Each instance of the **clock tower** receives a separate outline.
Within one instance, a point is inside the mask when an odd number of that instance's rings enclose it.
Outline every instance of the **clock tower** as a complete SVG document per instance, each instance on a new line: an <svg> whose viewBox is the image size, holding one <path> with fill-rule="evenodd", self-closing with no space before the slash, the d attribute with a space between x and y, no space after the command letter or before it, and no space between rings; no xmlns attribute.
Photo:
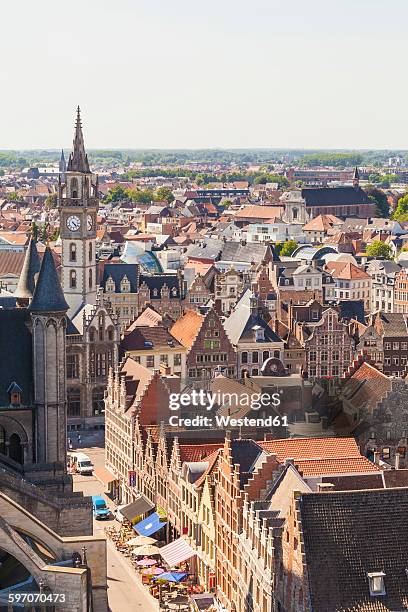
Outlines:
<svg viewBox="0 0 408 612"><path fill-rule="evenodd" d="M83 304L96 304L96 259L95 255L96 227L96 219L98 208L98 177L91 172L85 150L79 106L78 108L73 145L65 173L59 177L58 200L60 212L60 235L62 243L62 287L69 306L68 316L73 317Z"/></svg>

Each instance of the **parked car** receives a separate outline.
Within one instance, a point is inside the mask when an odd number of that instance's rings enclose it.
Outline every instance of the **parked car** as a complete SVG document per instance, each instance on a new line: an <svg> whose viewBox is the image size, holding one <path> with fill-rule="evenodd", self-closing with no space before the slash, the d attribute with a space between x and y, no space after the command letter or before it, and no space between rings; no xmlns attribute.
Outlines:
<svg viewBox="0 0 408 612"><path fill-rule="evenodd" d="M110 510L106 505L106 503L103 497L99 495L92 496L93 510L93 514L94 518L98 520L102 519L106 519L110 518L111 514Z"/></svg>
<svg viewBox="0 0 408 612"><path fill-rule="evenodd" d="M69 453L70 464L74 472L83 475L93 475L94 466L89 458L86 454L82 453Z"/></svg>

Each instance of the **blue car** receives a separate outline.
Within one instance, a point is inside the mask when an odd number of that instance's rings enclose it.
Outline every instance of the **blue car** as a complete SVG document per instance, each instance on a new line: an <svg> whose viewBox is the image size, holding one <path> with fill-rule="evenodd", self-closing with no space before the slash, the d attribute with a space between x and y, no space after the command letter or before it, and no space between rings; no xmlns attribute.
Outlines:
<svg viewBox="0 0 408 612"><path fill-rule="evenodd" d="M93 510L93 514L94 518L98 520L102 520L110 518L111 513L109 509L106 505L106 503L103 497L99 495L94 495L96 496L92 496Z"/></svg>

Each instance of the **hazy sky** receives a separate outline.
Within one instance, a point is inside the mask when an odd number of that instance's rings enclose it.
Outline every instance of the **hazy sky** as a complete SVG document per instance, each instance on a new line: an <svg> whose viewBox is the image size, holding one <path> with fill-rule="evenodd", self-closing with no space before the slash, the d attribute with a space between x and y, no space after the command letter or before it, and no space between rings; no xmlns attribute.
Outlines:
<svg viewBox="0 0 408 612"><path fill-rule="evenodd" d="M39 148L70 147L76 106L82 107L86 146L90 148L145 148L253 147L408 148L407 0L252 0L31 0L15 0L0 3L0 148Z"/></svg>

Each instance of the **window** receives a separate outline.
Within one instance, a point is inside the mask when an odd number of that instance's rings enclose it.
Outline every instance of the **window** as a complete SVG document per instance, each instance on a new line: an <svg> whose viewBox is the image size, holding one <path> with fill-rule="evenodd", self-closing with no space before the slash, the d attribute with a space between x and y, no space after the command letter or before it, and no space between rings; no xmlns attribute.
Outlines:
<svg viewBox="0 0 408 612"><path fill-rule="evenodd" d="M243 364L247 364L248 362L248 353L245 351L243 351L241 357L241 361Z"/></svg>
<svg viewBox="0 0 408 612"><path fill-rule="evenodd" d="M80 416L80 409L81 405L80 390L79 388L67 388L67 417L75 417Z"/></svg>
<svg viewBox="0 0 408 612"><path fill-rule="evenodd" d="M309 358L310 362L315 362L316 360L316 352L315 350L311 350L309 354Z"/></svg>
<svg viewBox="0 0 408 612"><path fill-rule="evenodd" d="M97 377L106 376L107 372L106 361L106 354L104 353L96 353L95 356L95 373Z"/></svg>
<svg viewBox="0 0 408 612"><path fill-rule="evenodd" d="M88 256L89 262L91 263L93 259L93 246L91 242L89 243Z"/></svg>
<svg viewBox="0 0 408 612"><path fill-rule="evenodd" d="M154 366L154 355L147 355L146 362L146 367L149 368L153 368Z"/></svg>
<svg viewBox="0 0 408 612"><path fill-rule="evenodd" d="M387 350L391 350L391 343L389 342L385 342L384 345L384 349Z"/></svg>
<svg viewBox="0 0 408 612"><path fill-rule="evenodd" d="M70 379L74 379L79 377L79 354L67 354L66 361L67 359L67 378Z"/></svg>
<svg viewBox="0 0 408 612"><path fill-rule="evenodd" d="M254 351L252 354L252 362L254 363L258 363L259 361L259 355L258 351Z"/></svg>
<svg viewBox="0 0 408 612"><path fill-rule="evenodd" d="M72 262L76 262L77 258L76 244L74 243L70 243L69 252L69 260Z"/></svg>
<svg viewBox="0 0 408 612"><path fill-rule="evenodd" d="M393 350L399 350L399 342L393 342Z"/></svg>
<svg viewBox="0 0 408 612"><path fill-rule="evenodd" d="M75 177L71 179L71 190L72 198L77 198L78 196L78 181Z"/></svg>
<svg viewBox="0 0 408 612"><path fill-rule="evenodd" d="M104 388L98 387L92 391L92 408L93 416L99 416L105 413L104 401Z"/></svg>
<svg viewBox="0 0 408 612"><path fill-rule="evenodd" d="M263 351L263 361L266 361L269 357L269 351Z"/></svg>
<svg viewBox="0 0 408 612"><path fill-rule="evenodd" d="M178 353L174 355L174 366L180 366L181 364L181 354L178 354Z"/></svg>
<svg viewBox="0 0 408 612"><path fill-rule="evenodd" d="M385 573L383 572L374 572L368 573L370 596L380 596L386 594L384 581Z"/></svg>
<svg viewBox="0 0 408 612"><path fill-rule="evenodd" d="M160 356L160 362L167 366L168 364L168 355L163 355L165 354L161 355Z"/></svg>
<svg viewBox="0 0 408 612"><path fill-rule="evenodd" d="M69 278L70 288L76 288L77 286L77 279L76 272L75 270L71 270L69 274Z"/></svg>
<svg viewBox="0 0 408 612"><path fill-rule="evenodd" d="M93 278L92 269L89 269L89 288L92 289L93 283Z"/></svg>

